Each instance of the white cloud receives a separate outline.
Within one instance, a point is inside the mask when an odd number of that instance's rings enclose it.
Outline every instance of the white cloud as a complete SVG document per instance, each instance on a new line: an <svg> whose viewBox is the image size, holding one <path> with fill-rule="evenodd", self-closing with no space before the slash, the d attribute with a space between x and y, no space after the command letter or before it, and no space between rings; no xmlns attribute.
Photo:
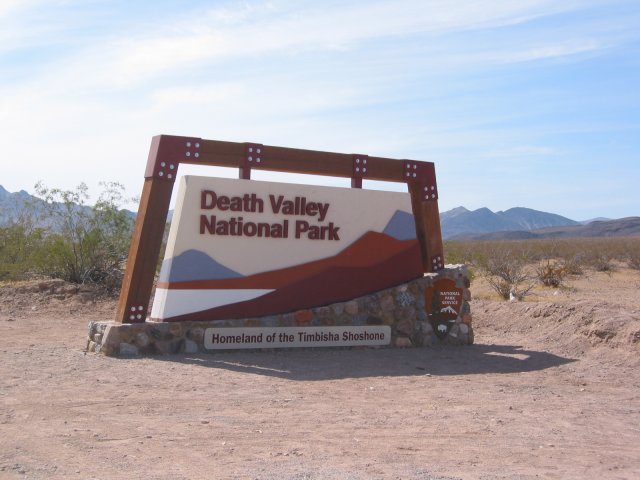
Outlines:
<svg viewBox="0 0 640 480"><path fill-rule="evenodd" d="M0 19L18 11L22 9L28 8L38 2L33 1L23 0L2 0L0 3Z"/></svg>
<svg viewBox="0 0 640 480"><path fill-rule="evenodd" d="M121 179L134 194L138 190L151 135L163 133L191 135L235 141L248 141L321 150L346 151L438 161L443 180L457 187L462 169L481 181L487 156L499 164L514 157L561 159L561 149L540 137L543 128L558 132L558 125L524 125L528 113L524 107L496 109L493 101L506 98L491 85L496 64L506 72L524 62L587 56L613 48L626 38L617 36L617 28L627 28L623 21L569 25L536 20L583 8L583 2L534 1L502 2L398 0L370 2L233 2L222 8L189 9L147 22L132 18L115 29L91 33L91 23L76 36L74 28L58 30L66 46L50 56L35 51L34 62L17 85L0 78L0 148L16 166L11 173L14 189L32 185L34 176L56 186L70 187L82 180ZM10 24L14 46L31 25L22 23L24 9L15 6L0 18L0 28ZM31 40L40 45L60 40L37 28ZM485 86L476 84L489 71ZM72 28L74 18L60 20Z"/></svg>
<svg viewBox="0 0 640 480"><path fill-rule="evenodd" d="M49 29L42 25L32 21L30 15L41 4L42 0L0 0L0 55L6 52L11 52L25 47L34 43L34 39L40 36L45 36Z"/></svg>
<svg viewBox="0 0 640 480"><path fill-rule="evenodd" d="M458 31L493 28L521 23L545 15L551 15L576 7L572 3L537 0L509 2L480 3L468 0L454 3L436 0L401 0L393 2L363 2L347 3L337 8L326 8L314 1L297 8L283 1L251 7L241 6L236 10L214 8L204 12L188 12L161 25L100 39L87 45L77 54L67 59L55 73L61 81L85 87L102 88L125 88L141 84L164 73L189 75L192 68L229 59L246 59L249 65L259 59L255 56L270 55L278 51L293 55L304 51L345 50L358 43L384 38L405 38L415 34L436 36Z"/></svg>
<svg viewBox="0 0 640 480"><path fill-rule="evenodd" d="M571 39L560 43L554 43L553 40L540 41L535 45L525 45L508 50L489 52L480 55L477 60L481 59L494 63L510 63L535 61L565 57L597 52L608 47L607 43L594 39Z"/></svg>
<svg viewBox="0 0 640 480"><path fill-rule="evenodd" d="M482 157L497 158L504 158L515 159L523 157L535 157L556 155L558 153L556 148L546 146L526 145L512 147L499 149L500 150L491 150L481 154Z"/></svg>

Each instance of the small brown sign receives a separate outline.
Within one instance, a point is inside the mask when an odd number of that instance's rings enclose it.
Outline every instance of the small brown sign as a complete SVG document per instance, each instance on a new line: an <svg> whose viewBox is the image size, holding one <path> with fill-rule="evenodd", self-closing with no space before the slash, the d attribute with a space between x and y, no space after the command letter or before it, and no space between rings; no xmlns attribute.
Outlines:
<svg viewBox="0 0 640 480"><path fill-rule="evenodd" d="M442 336L446 335L452 322L456 319L460 312L463 300L463 288L457 288L455 280L445 279L439 279L430 287L425 290L425 303L426 311L437 335Z"/></svg>
<svg viewBox="0 0 640 480"><path fill-rule="evenodd" d="M434 286L425 290L425 304L428 315L438 315L445 319L455 319L460 312L463 299L463 289L456 287L456 282L449 279L439 279L434 284Z"/></svg>

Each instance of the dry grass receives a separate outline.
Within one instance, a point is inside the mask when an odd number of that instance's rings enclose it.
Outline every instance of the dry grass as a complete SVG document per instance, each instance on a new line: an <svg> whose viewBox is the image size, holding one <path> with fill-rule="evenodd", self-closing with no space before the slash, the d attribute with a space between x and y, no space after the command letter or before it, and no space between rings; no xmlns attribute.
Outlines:
<svg viewBox="0 0 640 480"><path fill-rule="evenodd" d="M520 240L488 241L445 241L445 254L447 263L464 263L477 264L487 257L500 251L506 249L519 255L528 257L531 261L542 261L548 259L559 259L588 266L598 263L604 259L626 263L632 261L640 264L640 237L604 237L602 238L575 238Z"/></svg>
<svg viewBox="0 0 640 480"><path fill-rule="evenodd" d="M516 298L520 300L526 296L534 294L536 285L543 287L556 289L565 287L568 280L598 272L609 276L619 268L626 268L640 270L640 237L613 237L609 238L584 238L496 241L445 241L445 256L447 263L466 263L477 276L502 299Z"/></svg>

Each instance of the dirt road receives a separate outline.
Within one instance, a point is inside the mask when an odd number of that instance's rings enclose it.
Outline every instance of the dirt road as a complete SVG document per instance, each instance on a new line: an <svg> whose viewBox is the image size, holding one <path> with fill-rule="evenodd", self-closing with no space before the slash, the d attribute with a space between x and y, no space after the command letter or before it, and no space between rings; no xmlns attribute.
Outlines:
<svg viewBox="0 0 640 480"><path fill-rule="evenodd" d="M121 359L83 353L88 321L113 317L115 301L93 301L74 295L55 298L45 293L21 293L13 287L0 287L0 478L193 479L429 479L640 478L640 305L638 272L622 271L610 277L595 275L577 282L574 289L531 302L509 303L480 298L473 301L476 346L416 349L251 352ZM594 300L592 282L603 282L599 292L612 292Z"/></svg>

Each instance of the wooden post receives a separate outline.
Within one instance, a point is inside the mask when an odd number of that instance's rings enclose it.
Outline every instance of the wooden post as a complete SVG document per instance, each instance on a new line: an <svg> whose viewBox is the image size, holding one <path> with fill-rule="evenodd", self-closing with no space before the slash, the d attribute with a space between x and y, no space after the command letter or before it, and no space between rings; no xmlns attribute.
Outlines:
<svg viewBox="0 0 640 480"><path fill-rule="evenodd" d="M438 199L434 163L408 160L402 161L393 159L356 154L345 154L269 146L253 143L241 143L206 140L198 138L161 135L153 138L145 173L145 180L119 300L116 321L123 323L144 322L146 318L174 183L181 163L239 168L239 178L250 179L251 169L333 176L351 178L352 188L361 188L363 179L399 182L406 182L410 193L424 272L433 272L444 268L443 248L439 218Z"/></svg>
<svg viewBox="0 0 640 480"><path fill-rule="evenodd" d="M410 183L408 186L411 197L412 207L415 220L417 237L419 241L423 267L423 272L433 272L444 268L443 244L441 236L441 230L439 218L439 210L437 201L430 201L424 200L422 193L423 187L417 183Z"/></svg>
<svg viewBox="0 0 640 480"><path fill-rule="evenodd" d="M119 299L116 316L116 321L123 323L136 323L145 322L158 261L172 193L181 155L192 154L191 149L184 148L187 142L194 147L198 139L182 139L182 137L157 136L153 138L148 159L143 190L140 202Z"/></svg>
<svg viewBox="0 0 640 480"><path fill-rule="evenodd" d="M163 181L150 178L145 180L124 277L117 310L117 321L124 323L136 323L145 321L163 237L174 182Z"/></svg>
<svg viewBox="0 0 640 480"><path fill-rule="evenodd" d="M416 224L416 230L421 252L424 272L434 272L444 268L444 259L438 203L438 193L435 172L435 167L433 163L412 161L406 160L404 164L404 174L411 197L413 212Z"/></svg>

